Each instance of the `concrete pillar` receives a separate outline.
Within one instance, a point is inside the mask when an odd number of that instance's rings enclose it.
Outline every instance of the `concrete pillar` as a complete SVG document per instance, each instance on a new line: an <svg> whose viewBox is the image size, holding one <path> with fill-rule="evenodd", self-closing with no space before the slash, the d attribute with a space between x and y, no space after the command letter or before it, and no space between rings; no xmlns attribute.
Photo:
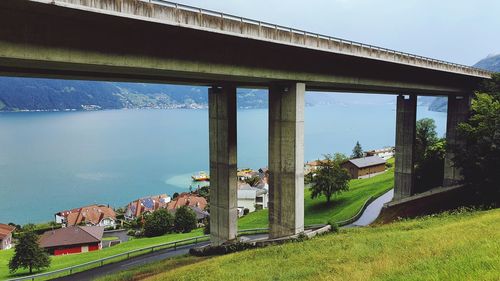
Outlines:
<svg viewBox="0 0 500 281"><path fill-rule="evenodd" d="M415 149L416 127L416 115L417 95L411 95L407 98L400 94L397 98L396 131L395 164L394 200L396 200L410 196L414 193L414 159Z"/></svg>
<svg viewBox="0 0 500 281"><path fill-rule="evenodd" d="M209 128L210 172L210 225L211 243L214 245L219 245L227 241L235 240L237 236L237 123L236 86L223 86L209 88Z"/></svg>
<svg viewBox="0 0 500 281"><path fill-rule="evenodd" d="M459 138L457 131L458 124L467 120L469 116L470 106L471 101L470 96L448 96L448 105L447 122L446 139L448 148L445 156L444 167L444 175L443 186L449 186L457 184L464 179L463 178L460 169L452 165L454 165L453 161L454 155L450 150L451 147L463 145L464 141Z"/></svg>
<svg viewBox="0 0 500 281"><path fill-rule="evenodd" d="M269 170L270 174L269 181L269 210L270 238L276 238L303 232L304 228L304 131L305 83L290 83L281 85L271 85L269 92Z"/></svg>

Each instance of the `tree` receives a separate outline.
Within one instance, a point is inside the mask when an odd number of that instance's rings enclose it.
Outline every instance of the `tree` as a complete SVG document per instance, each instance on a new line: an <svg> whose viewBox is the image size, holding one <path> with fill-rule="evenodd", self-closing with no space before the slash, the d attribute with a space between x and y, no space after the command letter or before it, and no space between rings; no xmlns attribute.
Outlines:
<svg viewBox="0 0 500 281"><path fill-rule="evenodd" d="M477 93L472 101L472 114L469 120L463 123L459 124L458 130L459 136L465 140L465 146L459 145L450 148L454 153L454 161L455 165L461 168L463 173L465 182L470 186L474 188L482 201L500 202L500 93L500 74L495 74L493 82L489 82L487 86L482 88L486 93ZM491 84L496 82L496 86Z"/></svg>
<svg viewBox="0 0 500 281"><path fill-rule="evenodd" d="M192 210L187 206L182 206L176 210L174 222L174 225L175 231L185 233L191 232L192 230L196 228L197 224L197 220L195 212Z"/></svg>
<svg viewBox="0 0 500 281"><path fill-rule="evenodd" d="M423 158L426 151L428 147L435 144L438 140L436 129L435 121L430 118L424 118L416 121L416 144L415 153L416 157L415 161L420 162Z"/></svg>
<svg viewBox="0 0 500 281"><path fill-rule="evenodd" d="M179 193L175 192L172 197L172 199L176 199L179 195Z"/></svg>
<svg viewBox="0 0 500 281"><path fill-rule="evenodd" d="M160 209L144 217L144 235L148 237L160 236L165 234L169 232L172 228L173 224L173 216L165 209Z"/></svg>
<svg viewBox="0 0 500 281"><path fill-rule="evenodd" d="M361 158L364 156L363 150L359 142L360 141L357 141L355 147L353 149L351 157L352 159Z"/></svg>
<svg viewBox="0 0 500 281"><path fill-rule="evenodd" d="M347 157L341 154L336 154L335 156L325 155L325 159L319 162L321 163L311 181L311 198L313 199L323 195L326 197L327 203L330 203L332 196L348 190L350 177L348 171L341 166L347 159Z"/></svg>
<svg viewBox="0 0 500 281"><path fill-rule="evenodd" d="M444 165L445 147L446 141L437 137L435 121L429 118L426 118L416 121L416 136L415 159L415 168L416 192L422 192L441 185L444 172Z"/></svg>
<svg viewBox="0 0 500 281"><path fill-rule="evenodd" d="M30 274L33 274L33 269L38 270L49 267L51 260L47 252L39 246L38 242L39 238L34 231L27 231L19 235L17 246L16 244L14 255L9 263L9 269L11 273L16 272L19 268L28 269Z"/></svg>

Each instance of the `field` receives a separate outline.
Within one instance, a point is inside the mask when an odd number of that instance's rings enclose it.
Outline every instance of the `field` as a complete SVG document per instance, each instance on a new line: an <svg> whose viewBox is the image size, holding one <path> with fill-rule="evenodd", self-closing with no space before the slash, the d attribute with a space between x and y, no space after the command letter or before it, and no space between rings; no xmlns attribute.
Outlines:
<svg viewBox="0 0 500 281"><path fill-rule="evenodd" d="M500 209L486 211L464 211L452 214L447 213L375 227L343 229L337 234L329 234L303 242L286 244L210 258L182 257L164 261L103 278L99 281L130 280L291 280L404 280L500 280Z"/></svg>
<svg viewBox="0 0 500 281"><path fill-rule="evenodd" d="M333 199L331 203L328 205L324 196L315 199L311 199L311 193L308 188L305 191L305 203L304 207L305 217L305 225L320 224L328 223L330 221L340 221L348 219L354 216L362 207L365 202L372 196L377 196L381 195L389 190L393 187L394 175L394 169L392 168L386 172L372 178L351 180L350 183L349 191L342 193ZM268 210L262 210L250 214L240 219L238 223L239 229L264 228L268 226ZM393 163L394 159L388 160Z"/></svg>

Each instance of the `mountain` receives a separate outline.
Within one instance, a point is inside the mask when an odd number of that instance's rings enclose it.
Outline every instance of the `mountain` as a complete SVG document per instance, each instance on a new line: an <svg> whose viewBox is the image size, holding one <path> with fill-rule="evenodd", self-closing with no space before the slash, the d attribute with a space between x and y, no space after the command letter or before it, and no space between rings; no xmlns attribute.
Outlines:
<svg viewBox="0 0 500 281"><path fill-rule="evenodd" d="M129 108L155 108L159 109L180 108L206 108L208 103L207 87L202 87L156 84L83 81L48 79L0 77L0 111L48 111L81 110L116 109ZM362 99L354 95L334 95L316 94L314 95L306 95L306 105L335 104L355 105L360 103L377 105L391 102L392 96L368 95ZM268 108L267 90L238 89L238 108ZM421 97L420 103L429 107L429 110L435 111L446 112L447 108L446 97ZM476 67L500 72L500 55L490 55L474 65Z"/></svg>
<svg viewBox="0 0 500 281"><path fill-rule="evenodd" d="M151 108L160 109L183 108L206 108L208 104L207 87L170 85L160 84L83 81L48 79L0 77L0 111L54 111L115 109L130 108ZM239 89L237 100L239 108L268 108L267 90ZM306 98L306 105L328 104L333 103L333 98L329 95L315 95Z"/></svg>
<svg viewBox="0 0 500 281"><path fill-rule="evenodd" d="M476 63L474 66L475 67L484 69L495 72L500 72L500 54L496 54L498 55L490 55Z"/></svg>
<svg viewBox="0 0 500 281"><path fill-rule="evenodd" d="M490 55L473 65L473 67L481 68L487 70L495 72L500 72L500 54L496 55ZM430 111L446 112L447 110L447 101L445 97L437 97L435 98L429 102L428 107Z"/></svg>

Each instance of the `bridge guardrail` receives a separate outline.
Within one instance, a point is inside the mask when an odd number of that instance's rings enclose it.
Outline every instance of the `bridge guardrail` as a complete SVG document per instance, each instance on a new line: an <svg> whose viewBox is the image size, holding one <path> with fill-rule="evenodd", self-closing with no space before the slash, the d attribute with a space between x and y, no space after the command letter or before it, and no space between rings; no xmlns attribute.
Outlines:
<svg viewBox="0 0 500 281"><path fill-rule="evenodd" d="M356 46L371 51L383 52L394 55L393 59L396 60L396 56L401 56L407 63L411 64L411 59L417 59L425 61L429 63L435 63L453 67L465 72L478 74L481 75L491 75L490 71L461 64L449 62L432 58L394 50L386 48L349 40L347 40L336 37L310 32L303 30L266 22L228 14L221 12L211 10L173 2L166 0L139 0L141 1L166 6L173 8L201 14L203 15L219 17L222 19L228 19L254 25L261 27L268 27L277 30L287 31L293 34L296 34L324 39L342 45ZM307 45L304 39L303 45Z"/></svg>

